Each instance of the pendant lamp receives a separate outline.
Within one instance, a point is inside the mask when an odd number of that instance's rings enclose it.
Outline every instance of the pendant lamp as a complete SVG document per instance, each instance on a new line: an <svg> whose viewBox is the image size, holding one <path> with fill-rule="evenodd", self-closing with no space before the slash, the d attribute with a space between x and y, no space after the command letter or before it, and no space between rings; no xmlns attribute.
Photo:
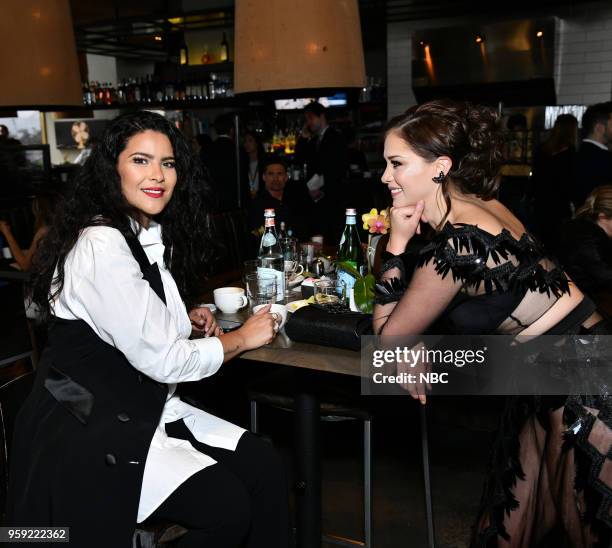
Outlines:
<svg viewBox="0 0 612 548"><path fill-rule="evenodd" d="M42 109L61 106L76 106L82 104L82 93L72 20L68 0L1 0L0 5L0 69L2 73L2 85L0 85L0 107L28 108L35 107Z"/></svg>
<svg viewBox="0 0 612 548"><path fill-rule="evenodd" d="M235 93L260 92L264 91L363 87L365 83L365 69L358 4L357 0L235 0L235 45L234 78Z"/></svg>

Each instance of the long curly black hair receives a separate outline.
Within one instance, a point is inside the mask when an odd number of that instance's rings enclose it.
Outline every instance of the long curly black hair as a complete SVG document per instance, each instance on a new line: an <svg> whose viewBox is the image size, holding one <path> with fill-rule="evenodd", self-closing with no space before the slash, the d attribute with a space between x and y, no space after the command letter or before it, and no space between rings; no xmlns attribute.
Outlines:
<svg viewBox="0 0 612 548"><path fill-rule="evenodd" d="M118 157L131 137L144 131L151 130L167 135L174 151L177 181L171 200L155 220L162 225L162 238L165 246L164 263L173 275L183 299L189 307L197 297L206 265L210 266L215 250L211 236L209 213L206 206L211 203L209 174L192 154L186 139L178 129L161 115L143 110L121 115L109 123L101 139L94 147L89 157L77 175L71 193L56 212L48 233L39 245L35 259L32 287L32 299L39 306L44 317L48 317L51 303L63 288L65 258L75 244L82 229L89 226L104 225L117 229L127 238L135 236L129 218L138 218L133 209L123 196L117 166ZM57 265L57 277L53 277Z"/></svg>

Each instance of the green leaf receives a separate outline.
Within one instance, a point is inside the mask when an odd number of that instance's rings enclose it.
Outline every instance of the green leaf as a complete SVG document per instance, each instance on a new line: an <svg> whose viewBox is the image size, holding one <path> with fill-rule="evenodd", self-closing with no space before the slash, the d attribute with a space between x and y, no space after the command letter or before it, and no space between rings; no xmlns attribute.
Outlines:
<svg viewBox="0 0 612 548"><path fill-rule="evenodd" d="M354 286L354 297L355 303L362 313L372 313L374 302L374 293L375 279L372 274L369 274L364 277L357 279Z"/></svg>
<svg viewBox="0 0 612 548"><path fill-rule="evenodd" d="M340 262L336 262L336 268L339 269L343 270L350 274L352 276L357 280L361 279L362 277L358 270L355 269L350 263L342 261L338 261Z"/></svg>

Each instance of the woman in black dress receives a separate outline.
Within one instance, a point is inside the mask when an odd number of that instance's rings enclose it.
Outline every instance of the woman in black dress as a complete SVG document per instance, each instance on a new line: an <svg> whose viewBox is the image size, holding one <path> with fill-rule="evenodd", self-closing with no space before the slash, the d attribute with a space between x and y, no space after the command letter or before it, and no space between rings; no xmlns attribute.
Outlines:
<svg viewBox="0 0 612 548"><path fill-rule="evenodd" d="M439 101L424 104L390 121L386 135L384 152L387 166L381 181L388 186L394 203L391 212L392 228L384 259L374 314L375 332L385 335L414 336L425 333L436 322L452 334L504 334L536 337L543 334L610 333L591 300L582 293L510 212L495 199L503 139L495 112L463 103ZM602 385L600 395L564 399L510 396L496 446L473 539L473 546L537 546L556 534L554 546L609 546L611 525L612 475L610 452L612 441L612 400ZM419 230L420 222L428 223L437 233L431 242L413 256L405 254L407 244ZM413 396L424 404L427 398L417 385ZM416 265L410 280L408 273Z"/></svg>

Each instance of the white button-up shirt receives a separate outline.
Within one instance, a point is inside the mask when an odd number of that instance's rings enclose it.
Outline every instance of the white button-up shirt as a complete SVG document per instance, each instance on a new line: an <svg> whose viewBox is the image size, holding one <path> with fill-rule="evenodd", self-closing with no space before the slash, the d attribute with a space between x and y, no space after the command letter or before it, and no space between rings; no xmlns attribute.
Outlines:
<svg viewBox="0 0 612 548"><path fill-rule="evenodd" d="M176 383L199 380L214 374L222 366L224 355L221 341L214 337L190 340L191 323L175 282L163 262L164 249L160 225L151 221L149 229L141 229L138 238L150 262L158 264L167 303L162 302L143 277L139 266L122 234L112 227L98 226L85 228L64 262L64 286L52 304L52 313L57 317L70 320L83 319L102 340L120 350L134 367L154 380L168 384L168 396L160 422L153 437L146 461L137 522L144 521L177 487L193 474L215 463L212 458L198 451L187 441L169 438L163 425L182 418L197 440L209 445L234 451L245 430L185 403L175 393Z"/></svg>

